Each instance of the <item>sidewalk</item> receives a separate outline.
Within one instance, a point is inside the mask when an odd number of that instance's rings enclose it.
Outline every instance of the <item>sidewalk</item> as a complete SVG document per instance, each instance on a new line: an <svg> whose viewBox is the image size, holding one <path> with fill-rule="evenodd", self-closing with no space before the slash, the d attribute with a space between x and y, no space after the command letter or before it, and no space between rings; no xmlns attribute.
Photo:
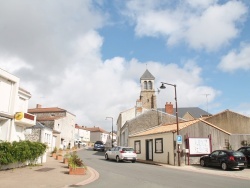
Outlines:
<svg viewBox="0 0 250 188"><path fill-rule="evenodd" d="M68 175L68 166L61 161L59 161L48 155L47 158L47 162L40 166L30 166L9 170L4 171L0 171L0 187L17 188L15 187L35 188L39 187L43 188L62 188L73 187L79 185L84 185L90 183L95 180L99 178L99 173L90 167L89 166L86 175Z"/></svg>
<svg viewBox="0 0 250 188"><path fill-rule="evenodd" d="M174 166L166 164L159 163L151 161L142 160L138 159L137 162L154 165L162 166L162 167L175 169L188 171L202 173L217 175L230 177L242 179L250 180L250 168L247 168L242 171L238 170L238 169L226 171L224 171L220 168L212 167L202 167L199 165L190 165Z"/></svg>

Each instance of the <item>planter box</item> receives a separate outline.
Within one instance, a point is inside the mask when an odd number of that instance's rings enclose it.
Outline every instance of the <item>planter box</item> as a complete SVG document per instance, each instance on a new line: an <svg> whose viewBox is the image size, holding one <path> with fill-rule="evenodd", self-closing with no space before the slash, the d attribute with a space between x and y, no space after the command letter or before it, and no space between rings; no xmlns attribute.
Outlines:
<svg viewBox="0 0 250 188"><path fill-rule="evenodd" d="M52 153L52 157L55 158L56 158L57 154L56 156L56 153Z"/></svg>
<svg viewBox="0 0 250 188"><path fill-rule="evenodd" d="M69 158L64 158L63 160L64 164L68 164L68 162Z"/></svg>
<svg viewBox="0 0 250 188"><path fill-rule="evenodd" d="M63 156L62 155L58 155L57 154L56 159L62 161L63 160Z"/></svg>
<svg viewBox="0 0 250 188"><path fill-rule="evenodd" d="M85 175L86 171L87 170L83 167L76 168L74 169L70 167L69 170L69 174L72 175Z"/></svg>

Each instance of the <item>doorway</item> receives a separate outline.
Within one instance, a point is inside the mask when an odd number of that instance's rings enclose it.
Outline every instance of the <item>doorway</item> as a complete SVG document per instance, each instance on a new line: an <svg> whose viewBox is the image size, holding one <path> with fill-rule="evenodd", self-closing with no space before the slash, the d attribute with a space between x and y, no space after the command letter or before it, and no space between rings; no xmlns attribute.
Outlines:
<svg viewBox="0 0 250 188"><path fill-rule="evenodd" d="M146 140L146 160L150 160L153 161L153 139L150 139Z"/></svg>

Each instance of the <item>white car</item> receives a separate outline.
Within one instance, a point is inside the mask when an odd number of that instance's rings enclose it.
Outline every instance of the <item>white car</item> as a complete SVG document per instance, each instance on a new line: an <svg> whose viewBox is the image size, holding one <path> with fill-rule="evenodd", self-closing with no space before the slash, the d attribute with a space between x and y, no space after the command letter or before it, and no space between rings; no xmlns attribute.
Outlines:
<svg viewBox="0 0 250 188"><path fill-rule="evenodd" d="M107 160L112 159L116 160L117 162L124 161L132 161L130 162L135 163L137 159L137 154L136 154L134 149L132 147L128 147L118 146L112 148L107 151L106 151L105 155L105 159Z"/></svg>

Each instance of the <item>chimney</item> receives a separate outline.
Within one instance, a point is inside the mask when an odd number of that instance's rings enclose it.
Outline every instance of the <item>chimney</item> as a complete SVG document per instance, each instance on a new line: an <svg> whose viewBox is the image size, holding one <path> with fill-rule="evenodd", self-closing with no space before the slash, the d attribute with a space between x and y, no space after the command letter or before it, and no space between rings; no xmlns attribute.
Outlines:
<svg viewBox="0 0 250 188"><path fill-rule="evenodd" d="M36 108L42 108L42 105L38 104L37 103Z"/></svg>
<svg viewBox="0 0 250 188"><path fill-rule="evenodd" d="M170 103L166 102L165 107L165 112L171 114L173 114L173 103L172 105L170 101Z"/></svg>

